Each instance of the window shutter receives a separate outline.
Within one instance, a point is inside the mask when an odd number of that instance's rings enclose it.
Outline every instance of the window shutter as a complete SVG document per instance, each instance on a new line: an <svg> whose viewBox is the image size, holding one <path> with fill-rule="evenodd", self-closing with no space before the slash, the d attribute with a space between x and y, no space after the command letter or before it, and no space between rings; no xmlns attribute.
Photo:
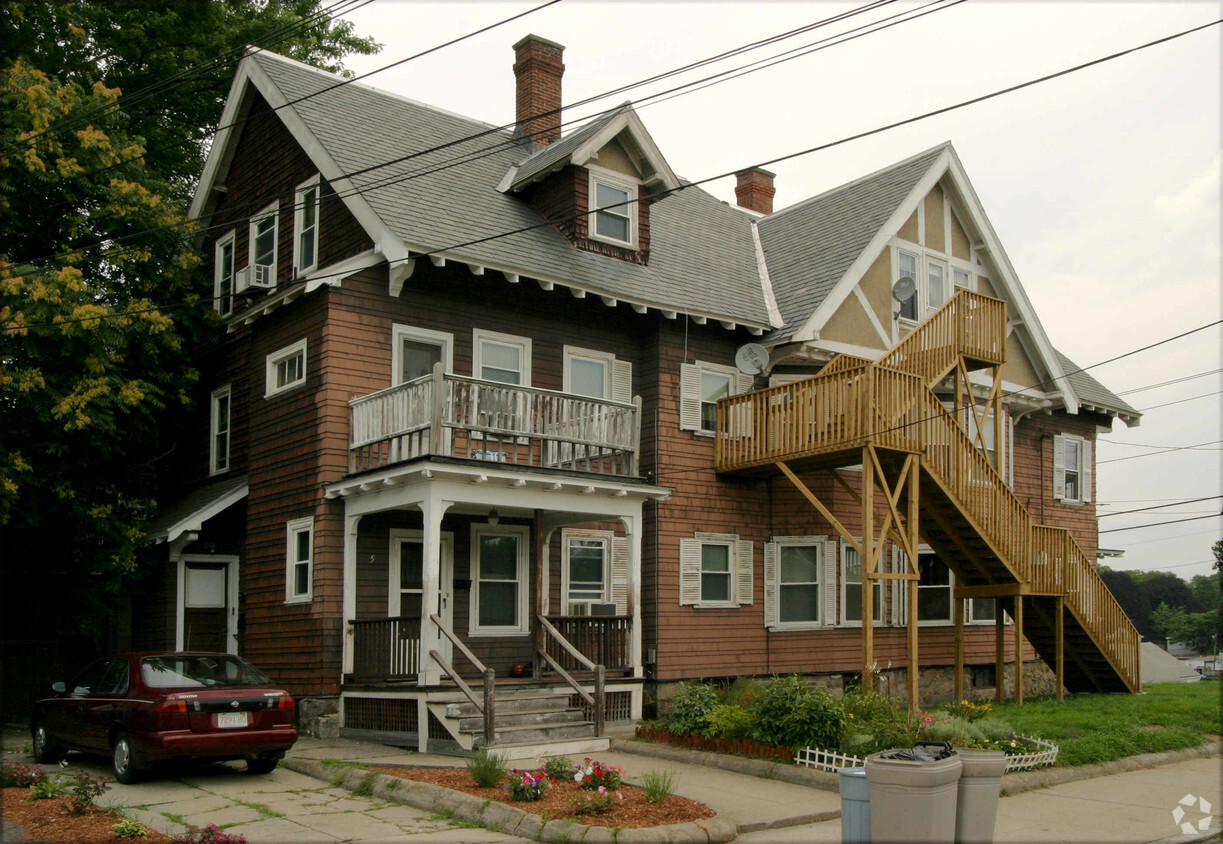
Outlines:
<svg viewBox="0 0 1223 844"><path fill-rule="evenodd" d="M632 399L632 362L615 359L612 366L612 381L611 396L612 400L620 402L631 403Z"/></svg>
<svg viewBox="0 0 1223 844"><path fill-rule="evenodd" d="M892 580L889 587L890 595L890 602L888 622L891 626L899 626L903 624L903 620L901 608L907 582L903 580ZM907 567L902 551L898 544L894 542L891 545L891 571L895 573L903 573Z"/></svg>
<svg viewBox="0 0 1223 844"><path fill-rule="evenodd" d="M753 542L749 540L736 540L735 545L736 569L736 600L739 605L750 605L754 603L753 550Z"/></svg>
<svg viewBox="0 0 1223 844"><path fill-rule="evenodd" d="M680 538L679 564L680 584L679 590L680 596L679 605L695 605L700 602L701 592L701 542L694 538Z"/></svg>
<svg viewBox="0 0 1223 844"><path fill-rule="evenodd" d="M735 393L740 394L752 391L754 383L754 376L742 373L736 373L735 378Z"/></svg>
<svg viewBox="0 0 1223 844"><path fill-rule="evenodd" d="M1093 451L1091 442L1084 440L1081 447L1080 462L1081 500L1085 503L1090 503L1092 499L1092 485Z"/></svg>
<svg viewBox="0 0 1223 844"><path fill-rule="evenodd" d="M617 615L628 615L628 566L629 550L627 537L613 537L611 541L611 600L616 606Z"/></svg>
<svg viewBox="0 0 1223 844"><path fill-rule="evenodd" d="M837 552L838 542L834 539L824 540L823 547L823 563L824 581L826 585L822 611L823 625L832 626L837 622Z"/></svg>
<svg viewBox="0 0 1223 844"><path fill-rule="evenodd" d="M1053 440L1053 486L1052 495L1055 500L1063 500L1065 496L1065 437L1061 435L1054 435Z"/></svg>
<svg viewBox="0 0 1223 844"><path fill-rule="evenodd" d="M764 623L767 628L777 624L777 609L779 594L779 555L777 542L765 542L763 556L764 598Z"/></svg>
<svg viewBox="0 0 1223 844"><path fill-rule="evenodd" d="M680 376L680 430L700 430L700 400L701 372L700 367L688 364L682 364Z"/></svg>

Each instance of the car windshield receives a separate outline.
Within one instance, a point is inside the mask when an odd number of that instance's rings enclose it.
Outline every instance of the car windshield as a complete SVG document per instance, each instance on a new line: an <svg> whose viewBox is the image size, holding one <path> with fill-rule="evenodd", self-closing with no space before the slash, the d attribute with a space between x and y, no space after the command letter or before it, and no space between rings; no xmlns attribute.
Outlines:
<svg viewBox="0 0 1223 844"><path fill-rule="evenodd" d="M218 655L173 655L145 657L141 659L141 670L144 683L148 688L184 688L270 685L271 681L265 674L238 656Z"/></svg>

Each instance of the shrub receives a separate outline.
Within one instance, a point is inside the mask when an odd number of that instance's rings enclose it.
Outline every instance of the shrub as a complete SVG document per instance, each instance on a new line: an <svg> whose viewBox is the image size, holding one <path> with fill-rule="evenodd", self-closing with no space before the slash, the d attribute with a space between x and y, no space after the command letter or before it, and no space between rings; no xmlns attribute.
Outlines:
<svg viewBox="0 0 1223 844"><path fill-rule="evenodd" d="M713 708L705 717L705 726L700 733L708 738L717 738L736 739L745 738L750 735L755 720L752 713L737 705L722 704Z"/></svg>
<svg viewBox="0 0 1223 844"><path fill-rule="evenodd" d="M476 785L483 787L490 787L497 784L508 775L509 769L505 761L505 757L494 752L490 752L487 748L481 748L467 761L466 766L469 773Z"/></svg>
<svg viewBox="0 0 1223 844"><path fill-rule="evenodd" d="M623 800L623 796L618 792L614 792L600 786L594 793L576 794L571 797L569 805L571 814L576 816L591 815L602 815L610 812L616 799Z"/></svg>
<svg viewBox="0 0 1223 844"><path fill-rule="evenodd" d="M542 769L547 776L552 780L568 780L572 778L578 767L575 763L565 757L553 756L548 756L543 758L542 763Z"/></svg>
<svg viewBox="0 0 1223 844"><path fill-rule="evenodd" d="M750 709L751 705L758 693L758 683L751 678L741 677L736 679L727 687L722 696L723 705L737 706L744 709Z"/></svg>
<svg viewBox="0 0 1223 844"><path fill-rule="evenodd" d="M535 771L522 771L514 769L511 773L507 787L513 799L519 802L531 802L540 800L547 791L549 784L549 778L543 770Z"/></svg>
<svg viewBox="0 0 1223 844"><path fill-rule="evenodd" d="M954 717L959 717L969 722L977 721L987 716L992 708L991 704L984 702L974 702L967 700L962 700L958 702L953 702L944 707L948 714Z"/></svg>
<svg viewBox="0 0 1223 844"><path fill-rule="evenodd" d="M247 839L243 835L236 833L226 833L213 823L204 828L192 827L185 832L179 834L171 839L174 844L247 844Z"/></svg>
<svg viewBox="0 0 1223 844"><path fill-rule="evenodd" d="M131 820L124 820L115 824L112 828L112 833L115 838L124 839L142 839L147 837L147 829L139 823Z"/></svg>
<svg viewBox="0 0 1223 844"><path fill-rule="evenodd" d="M975 726L979 729L986 740L993 742L1009 740L1015 735L1015 730L1009 723L1000 719L990 718L985 718L976 722Z"/></svg>
<svg viewBox="0 0 1223 844"><path fill-rule="evenodd" d="M979 746L985 743L986 739L982 731L974 724L960 717L953 716L945 721L938 721L923 729L922 733L924 739L935 741L947 741L956 746L969 747Z"/></svg>
<svg viewBox="0 0 1223 844"><path fill-rule="evenodd" d="M30 786L30 794L26 797L27 801L59 798L65 796L68 792L68 785L60 779L46 778Z"/></svg>
<svg viewBox="0 0 1223 844"><path fill-rule="evenodd" d="M750 736L756 740L793 748L811 747L832 748L840 746L847 719L839 701L825 690L811 685L797 674L783 677L775 677L761 685L751 711L756 720Z"/></svg>
<svg viewBox="0 0 1223 844"><path fill-rule="evenodd" d="M85 771L79 771L73 776L71 785L67 787L68 797L68 808L71 813L78 814L85 814L93 809L93 800L105 792L107 785L105 780L92 778Z"/></svg>
<svg viewBox="0 0 1223 844"><path fill-rule="evenodd" d="M682 683L671 702L666 724L668 730L676 735L695 735L701 733L705 726L705 718L718 704L717 694L713 687L703 683L694 681Z"/></svg>
<svg viewBox="0 0 1223 844"><path fill-rule="evenodd" d="M40 766L30 767L20 763L7 762L0 765L0 787L7 787L28 788L46 779L46 771Z"/></svg>
<svg viewBox="0 0 1223 844"><path fill-rule="evenodd" d="M573 779L580 784L581 788L589 790L614 790L620 785L622 769L618 766L608 765L591 759L588 757L584 759L584 765L579 767Z"/></svg>
<svg viewBox="0 0 1223 844"><path fill-rule="evenodd" d="M651 771L643 776L641 788L650 802L657 804L663 803L674 791L674 774L669 771Z"/></svg>

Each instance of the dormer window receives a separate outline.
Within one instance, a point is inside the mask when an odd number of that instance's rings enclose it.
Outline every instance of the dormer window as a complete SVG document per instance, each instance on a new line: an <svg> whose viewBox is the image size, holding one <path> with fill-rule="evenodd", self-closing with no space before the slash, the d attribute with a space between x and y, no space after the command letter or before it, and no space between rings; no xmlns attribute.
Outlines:
<svg viewBox="0 0 1223 844"><path fill-rule="evenodd" d="M589 235L594 239L632 248L637 247L637 209L638 187L623 177L590 168L590 186L589 193L592 211Z"/></svg>

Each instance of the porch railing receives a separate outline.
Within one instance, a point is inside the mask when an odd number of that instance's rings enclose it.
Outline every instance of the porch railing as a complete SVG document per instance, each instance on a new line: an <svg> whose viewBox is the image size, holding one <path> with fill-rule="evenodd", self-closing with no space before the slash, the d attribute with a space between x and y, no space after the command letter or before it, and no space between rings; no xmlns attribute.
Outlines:
<svg viewBox="0 0 1223 844"><path fill-rule="evenodd" d="M496 739L495 724L495 670L487 667L476 656L445 624L437 614L430 614L429 620L483 676L483 695L481 700L454 668L445 659L437 650L431 650L429 656L458 687L483 717L483 729L486 747L495 744Z"/></svg>
<svg viewBox="0 0 1223 844"><path fill-rule="evenodd" d="M454 456L524 466L556 468L589 473L631 476L637 474L641 415L639 397L630 403L596 399L535 388L515 386L445 373L441 364L436 365L432 375L351 400L350 471L363 471L426 455Z"/></svg>
<svg viewBox="0 0 1223 844"><path fill-rule="evenodd" d="M400 617L366 620L349 620L349 627L354 638L352 676L359 680L416 679L420 665L420 649L421 617L401 616Z"/></svg>
<svg viewBox="0 0 1223 844"><path fill-rule="evenodd" d="M585 702L593 708L596 736L603 736L605 732L606 694L605 686L606 678L606 669L604 665L593 662L576 649L543 615L537 616L545 644L538 651L538 656L566 681ZM594 695L588 693L551 653L556 648L562 650L582 668L594 672Z"/></svg>
<svg viewBox="0 0 1223 844"><path fill-rule="evenodd" d="M624 670L631 667L630 650L632 623L632 616L560 616L550 615L546 619L558 633L590 662L606 666L608 670ZM554 639L548 637L545 641L545 647L549 654L567 670L582 670L585 666Z"/></svg>

